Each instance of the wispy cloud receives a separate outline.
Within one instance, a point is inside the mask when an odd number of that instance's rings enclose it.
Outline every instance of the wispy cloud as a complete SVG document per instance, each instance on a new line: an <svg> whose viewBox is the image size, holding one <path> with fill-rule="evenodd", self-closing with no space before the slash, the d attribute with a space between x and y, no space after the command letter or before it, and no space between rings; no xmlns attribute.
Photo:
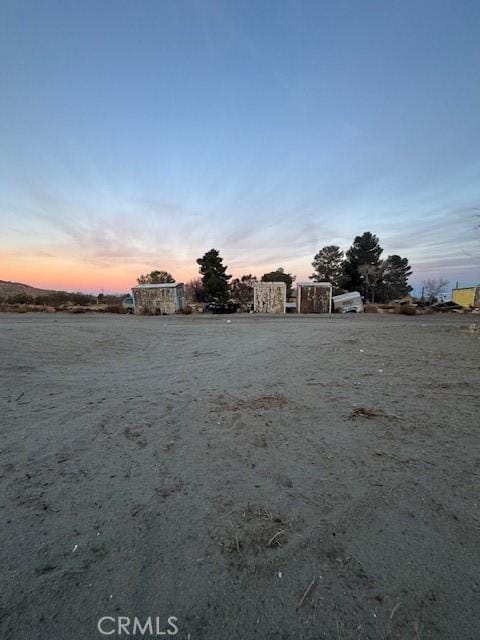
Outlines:
<svg viewBox="0 0 480 640"><path fill-rule="evenodd" d="M417 220L409 212L378 219L374 224L365 217L347 219L344 215L336 216L320 208L314 198L305 197L298 201L281 206L273 191L253 189L238 190L226 213L218 203L211 211L205 206L192 207L184 202L159 197L139 196L121 199L112 207L95 206L90 202L70 199L51 190L36 187L30 189L23 205L3 203L2 210L14 213L21 236L18 247L4 249L11 258L28 256L39 259L70 258L88 268L130 268L139 272L150 266L195 275L197 268L194 260L212 247L219 248L232 274L251 272L261 275L263 271L281 266L296 271L300 279L310 274L310 263L315 252L325 244L337 243L346 249L357 234L369 229L379 236L386 253L398 253L409 258L415 270L416 279L440 270L450 273L471 273L473 278L478 265L480 231L475 231L480 209L478 202L455 204L422 211ZM41 235L36 235L32 229L42 228Z"/></svg>

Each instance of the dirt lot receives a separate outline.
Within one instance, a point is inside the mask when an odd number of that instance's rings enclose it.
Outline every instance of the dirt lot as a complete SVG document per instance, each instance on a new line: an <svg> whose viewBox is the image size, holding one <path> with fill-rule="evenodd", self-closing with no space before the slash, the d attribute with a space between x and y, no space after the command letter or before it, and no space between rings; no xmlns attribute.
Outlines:
<svg viewBox="0 0 480 640"><path fill-rule="evenodd" d="M97 629L98 619L109 615L102 628L113 632L120 616L160 619L160 630L174 630L166 623L169 615L178 618L178 638L194 640L289 639L478 639L480 635L480 449L479 434L480 338L463 330L472 321L459 316L259 317L166 317L34 315L0 315L1 379L0 505L2 557L0 635L5 640L95 640L104 637Z"/></svg>

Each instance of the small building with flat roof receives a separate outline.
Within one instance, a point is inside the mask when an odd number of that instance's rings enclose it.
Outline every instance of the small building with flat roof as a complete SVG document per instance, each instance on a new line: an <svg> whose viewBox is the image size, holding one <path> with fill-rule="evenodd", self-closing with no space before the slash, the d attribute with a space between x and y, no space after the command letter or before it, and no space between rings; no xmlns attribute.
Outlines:
<svg viewBox="0 0 480 640"><path fill-rule="evenodd" d="M305 282L297 284L297 309L298 313L331 313L332 299L332 287L331 283L325 282Z"/></svg>
<svg viewBox="0 0 480 640"><path fill-rule="evenodd" d="M185 295L183 283L167 283L165 284L143 284L132 288L132 294L134 305L134 312L137 314L150 315L162 315L173 314L185 308Z"/></svg>
<svg viewBox="0 0 480 640"><path fill-rule="evenodd" d="M460 287L452 289L452 301L458 304L463 307L480 307L480 285L475 286L467 287Z"/></svg>
<svg viewBox="0 0 480 640"><path fill-rule="evenodd" d="M254 284L254 312L261 313L282 314L286 313L286 282L258 282Z"/></svg>

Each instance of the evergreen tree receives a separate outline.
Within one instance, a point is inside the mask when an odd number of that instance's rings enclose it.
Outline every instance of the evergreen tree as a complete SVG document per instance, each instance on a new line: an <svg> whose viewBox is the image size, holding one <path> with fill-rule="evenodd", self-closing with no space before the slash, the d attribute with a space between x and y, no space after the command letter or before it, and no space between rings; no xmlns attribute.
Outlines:
<svg viewBox="0 0 480 640"><path fill-rule="evenodd" d="M148 274L144 275L143 274L137 279L138 285L147 284L160 284L173 283L176 281L173 277L169 272L165 271L154 270Z"/></svg>
<svg viewBox="0 0 480 640"><path fill-rule="evenodd" d="M390 255L383 262L383 271L382 284L380 288L380 296L384 301L388 301L406 296L413 288L408 284L408 280L412 273L412 271L407 258L402 258L398 255Z"/></svg>
<svg viewBox="0 0 480 640"><path fill-rule="evenodd" d="M328 282L332 284L333 292L334 296L342 290L343 272L344 253L337 245L330 245L322 248L314 257L312 264L315 272L309 277L316 282Z"/></svg>
<svg viewBox="0 0 480 640"><path fill-rule="evenodd" d="M223 264L223 260L220 256L219 252L215 249L211 249L201 258L197 259L197 264L200 266L199 271L202 277L202 281L204 294L207 301L213 301L221 303L227 302L229 297L229 286L228 282L231 276L226 274L227 267Z"/></svg>
<svg viewBox="0 0 480 640"><path fill-rule="evenodd" d="M278 267L275 271L269 272L263 275L261 279L262 282L285 282L287 288L286 297L291 297L293 292L292 285L295 279L294 275L285 272L285 271L282 267Z"/></svg>
<svg viewBox="0 0 480 640"><path fill-rule="evenodd" d="M368 265L372 267L378 268L380 264L380 257L383 251L379 243L378 237L370 232L366 232L361 236L357 236L349 250L346 253L346 259L344 263L344 273L345 281L344 286L350 291L364 291L366 287L365 281L362 277L359 268L363 265Z"/></svg>

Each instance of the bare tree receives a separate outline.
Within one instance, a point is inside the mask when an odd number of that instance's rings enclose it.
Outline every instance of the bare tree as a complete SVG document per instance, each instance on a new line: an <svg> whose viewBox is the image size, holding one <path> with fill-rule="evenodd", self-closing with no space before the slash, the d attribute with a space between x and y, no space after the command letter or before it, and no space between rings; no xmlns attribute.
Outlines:
<svg viewBox="0 0 480 640"><path fill-rule="evenodd" d="M367 298L367 291L370 290L371 296L371 302L374 303L375 299L375 291L382 282L384 269L382 262L378 266L370 264L363 264L358 267L358 272L364 284L364 298Z"/></svg>
<svg viewBox="0 0 480 640"><path fill-rule="evenodd" d="M195 278L188 282L185 286L185 290L187 301L191 303L205 302L205 296L202 282L201 278Z"/></svg>
<svg viewBox="0 0 480 640"><path fill-rule="evenodd" d="M439 296L443 294L447 285L448 285L449 281L445 279L440 278L438 279L428 279L423 282L423 294L427 299L431 303L437 300Z"/></svg>
<svg viewBox="0 0 480 640"><path fill-rule="evenodd" d="M244 275L239 279L237 278L231 281L230 286L230 290L231 296L234 301L244 305L247 305L253 303L253 286L257 281L257 277L251 274Z"/></svg>

